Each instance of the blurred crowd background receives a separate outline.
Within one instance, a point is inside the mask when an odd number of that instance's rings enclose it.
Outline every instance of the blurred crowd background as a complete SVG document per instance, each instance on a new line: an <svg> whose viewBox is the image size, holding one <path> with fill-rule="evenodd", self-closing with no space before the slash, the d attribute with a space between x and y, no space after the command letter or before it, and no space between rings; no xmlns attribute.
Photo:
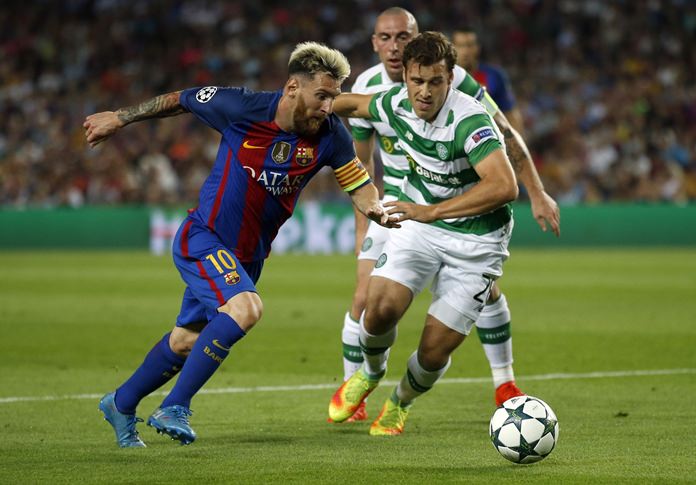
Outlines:
<svg viewBox="0 0 696 485"><path fill-rule="evenodd" d="M192 86L231 85L273 90L284 85L288 55L298 42L317 39L345 52L354 72L343 88L347 91L356 75L378 61L369 42L376 15L394 4L413 11L422 30L450 32L464 23L478 28L484 61L506 68L524 118L527 140L549 193L562 204L639 201L683 203L696 200L696 2L689 0L418 0L399 3L361 0L328 3L314 1L120 0L4 0L0 9L0 205L6 207L47 207L131 203L193 205L215 155L220 136L189 115L132 125L95 150L86 146L81 122L88 113L131 105L160 94ZM322 172L302 197L325 200L342 197L331 174Z"/></svg>

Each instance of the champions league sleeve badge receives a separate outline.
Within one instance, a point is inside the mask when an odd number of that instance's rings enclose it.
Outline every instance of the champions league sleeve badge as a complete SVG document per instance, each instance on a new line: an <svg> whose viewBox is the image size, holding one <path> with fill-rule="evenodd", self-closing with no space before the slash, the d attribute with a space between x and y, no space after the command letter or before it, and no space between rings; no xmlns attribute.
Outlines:
<svg viewBox="0 0 696 485"><path fill-rule="evenodd" d="M207 103L215 94L218 88L214 86L209 86L200 89L196 94L196 100L201 103Z"/></svg>

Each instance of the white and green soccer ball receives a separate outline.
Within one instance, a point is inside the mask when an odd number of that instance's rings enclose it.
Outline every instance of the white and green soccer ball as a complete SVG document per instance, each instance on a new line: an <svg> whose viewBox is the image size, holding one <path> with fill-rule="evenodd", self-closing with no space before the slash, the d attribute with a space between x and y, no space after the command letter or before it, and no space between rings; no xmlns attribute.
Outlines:
<svg viewBox="0 0 696 485"><path fill-rule="evenodd" d="M554 412L545 402L538 398L530 396L519 396L507 400L496 410L491 419L489 429L492 442L497 451L505 458L515 463L526 464L537 462L549 455L555 447L559 434L558 420Z"/></svg>

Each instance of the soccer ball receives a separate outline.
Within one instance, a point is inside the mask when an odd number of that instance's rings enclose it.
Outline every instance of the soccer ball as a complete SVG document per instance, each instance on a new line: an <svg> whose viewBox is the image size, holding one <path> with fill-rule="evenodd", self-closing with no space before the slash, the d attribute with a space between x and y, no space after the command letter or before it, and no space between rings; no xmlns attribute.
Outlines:
<svg viewBox="0 0 696 485"><path fill-rule="evenodd" d="M535 397L525 396L514 397L506 401L495 412L490 421L489 432L494 447L505 458L515 463L525 464L537 462L549 455L556 445L559 434L558 420L552 409L543 401Z"/></svg>

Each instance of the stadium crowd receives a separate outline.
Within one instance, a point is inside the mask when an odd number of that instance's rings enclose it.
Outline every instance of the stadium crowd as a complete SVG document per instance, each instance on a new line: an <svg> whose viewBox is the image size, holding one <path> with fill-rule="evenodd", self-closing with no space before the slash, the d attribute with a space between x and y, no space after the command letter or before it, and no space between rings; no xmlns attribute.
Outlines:
<svg viewBox="0 0 696 485"><path fill-rule="evenodd" d="M106 145L92 150L85 144L82 123L86 114L136 103L162 93L200 85L242 85L259 89L274 89L286 76L286 59L297 42L316 39L343 51L351 62L354 75L377 62L369 43L375 16L394 2L360 0L321 4L314 1L132 0L7 1L0 10L0 205L8 207L44 207L126 203L195 204L198 190L214 159L219 135L186 116L127 128ZM609 201L685 202L696 200L696 31L696 2L685 0L481 0L462 2L443 0L413 0L399 4L415 13L422 30L438 30L448 33L461 24L477 26L485 60L506 68L525 120L526 137L548 192L563 205ZM340 192L331 174L316 177L303 197L332 198ZM348 91L353 77L343 87Z"/></svg>

